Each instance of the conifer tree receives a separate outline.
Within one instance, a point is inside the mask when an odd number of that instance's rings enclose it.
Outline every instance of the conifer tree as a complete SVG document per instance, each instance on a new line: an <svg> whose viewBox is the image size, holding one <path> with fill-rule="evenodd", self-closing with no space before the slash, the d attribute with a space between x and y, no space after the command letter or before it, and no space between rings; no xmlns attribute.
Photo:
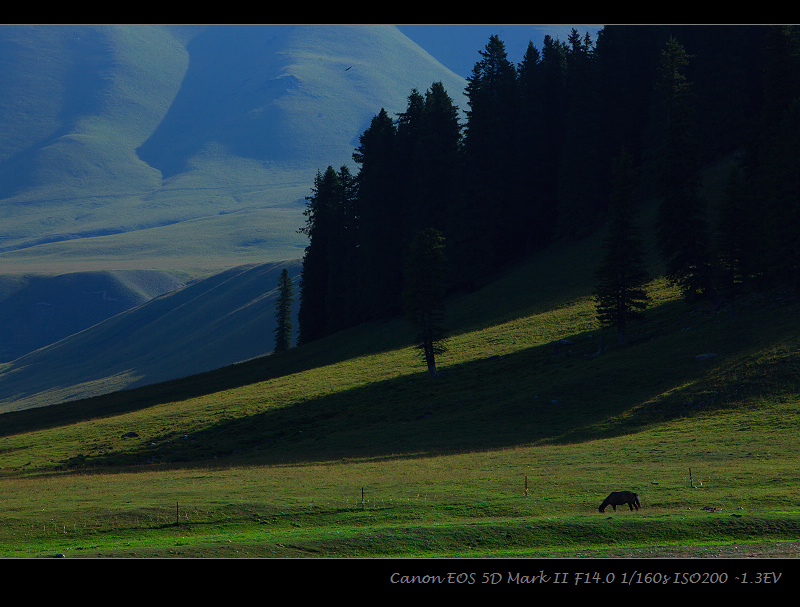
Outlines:
<svg viewBox="0 0 800 607"><path fill-rule="evenodd" d="M659 152L661 200L657 221L657 232L661 253L666 265L666 274L672 283L678 285L686 299L706 298L714 299L709 230L703 201L699 193L700 182L696 143L693 137L693 110L691 86L684 72L690 57L676 39L670 38L661 55L659 88L661 100L660 132L664 133Z"/></svg>
<svg viewBox="0 0 800 607"><path fill-rule="evenodd" d="M460 210L461 155L461 127L458 109L441 82L434 82L425 94L421 123L419 144L420 172L419 186L424 198L417 220L414 224L412 234L422 227L431 226L444 233L453 214Z"/></svg>
<svg viewBox="0 0 800 607"><path fill-rule="evenodd" d="M550 178L544 169L542 160L546 155L543 139L545 128L543 92L544 88L541 65L541 55L537 47L530 41L518 69L519 108L516 145L517 153L514 167L515 177L514 190L523 213L523 223L527 226L525 248L525 253L540 249L549 244L552 234L556 211L552 198L546 195L546 185Z"/></svg>
<svg viewBox="0 0 800 607"><path fill-rule="evenodd" d="M558 195L559 233L574 238L582 238L602 224L601 177L598 151L600 140L598 130L602 122L597 115L597 90L594 72L594 45L588 33L581 37L577 30L573 28L566 47L566 71L563 143L559 160Z"/></svg>
<svg viewBox="0 0 800 607"><path fill-rule="evenodd" d="M758 207L763 233L759 256L769 284L788 286L800 289L800 191L800 88L800 25L770 26L765 53L763 107L758 125L757 144L749 149L745 158L748 176L753 180L752 189L758 193Z"/></svg>
<svg viewBox="0 0 800 607"><path fill-rule="evenodd" d="M396 162L393 170L404 178L396 184L402 191L399 196L403 200L404 210L403 214L402 241L398 246L407 247L415 231L414 227L419 221L424 225L430 224L422 218L426 211L428 197L422 182L422 173L425 168L423 159L422 124L425 101L423 95L414 88L408 98L408 105L406 111L398 114L396 141L395 146Z"/></svg>
<svg viewBox="0 0 800 607"><path fill-rule="evenodd" d="M332 333L360 322L362 313L360 303L362 288L359 275L354 269L358 263L359 237L358 229L357 200L357 190L355 179L347 166L342 166L336 175L337 181L330 210L331 226L331 234L328 247L328 282L326 292L326 323L328 332Z"/></svg>
<svg viewBox="0 0 800 607"><path fill-rule="evenodd" d="M401 244L404 221L402 176L397 171L397 129L385 109L381 109L359 139L360 144L353 154L354 161L360 165L357 181L357 212L359 219L359 261L358 269L363 287L361 303L364 311L364 320L392 317L402 312L401 298L403 267L402 248Z"/></svg>
<svg viewBox="0 0 800 607"><path fill-rule="evenodd" d="M288 270L284 268L281 273L278 284L278 296L276 301L275 316L276 326L274 330L275 336L275 341L274 352L279 352L287 350L291 347L292 335L293 328L292 317L293 290L292 281L289 275Z"/></svg>
<svg viewBox="0 0 800 607"><path fill-rule="evenodd" d="M519 218L519 208L512 191L516 138L518 98L515 66L508 60L504 43L494 34L474 67L465 91L469 106L464 142L466 176L469 186L467 201L475 205L473 222L475 231L472 236L473 246L483 248L481 255L491 268L506 261L519 250L526 239L525 228Z"/></svg>
<svg viewBox="0 0 800 607"><path fill-rule="evenodd" d="M519 71L519 91L520 105L518 127L518 145L519 153L516 159L515 195L529 217L524 223L527 231L526 250L539 249L547 245L553 238L558 218L558 192L559 164L563 149L566 75L566 46L549 35L544 38L541 54L533 45L529 46Z"/></svg>
<svg viewBox="0 0 800 607"><path fill-rule="evenodd" d="M618 343L622 344L627 341L626 329L629 321L641 318L649 300L644 286L648 278L644 263L643 247L637 224L637 215L633 198L634 184L634 172L630 155L624 148L615 164L609 211L608 233L605 243L605 257L598 273L599 282L595 295L598 319L604 327L616 327Z"/></svg>
<svg viewBox="0 0 800 607"><path fill-rule="evenodd" d="M328 320L327 300L331 271L331 253L337 233L336 211L337 201L341 199L341 182L335 170L330 165L324 173L318 172L312 190L312 195L307 197L307 207L304 213L307 224L298 231L308 237L309 243L304 253L300 284L300 306L298 314L299 335L297 343L305 343L327 335L330 331Z"/></svg>
<svg viewBox="0 0 800 607"><path fill-rule="evenodd" d="M461 178L460 149L461 128L457 109L441 82L434 82L423 97L415 88L409 98L408 109L399 115L397 127L397 152L396 173L402 177L396 186L402 188L404 228L401 246L405 251L418 231L426 227L433 227L444 234L449 230L453 215L461 212L459 183Z"/></svg>
<svg viewBox="0 0 800 607"><path fill-rule="evenodd" d="M410 248L406 262L403 297L406 316L417 328L417 343L431 376L436 376L436 355L446 351L444 341L446 334L443 324L444 314L445 274L444 239L440 232L432 228L427 228L418 232Z"/></svg>

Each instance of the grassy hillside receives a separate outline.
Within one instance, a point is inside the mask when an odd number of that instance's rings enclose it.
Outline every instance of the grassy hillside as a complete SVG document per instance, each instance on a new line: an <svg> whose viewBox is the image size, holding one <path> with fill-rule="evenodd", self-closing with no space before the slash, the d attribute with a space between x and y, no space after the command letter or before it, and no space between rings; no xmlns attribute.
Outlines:
<svg viewBox="0 0 800 607"><path fill-rule="evenodd" d="M9 275L0 276L0 362L7 362L80 331L131 308L142 304L157 296L183 286L180 278L166 272L142 270L77 272L53 276Z"/></svg>
<svg viewBox="0 0 800 607"><path fill-rule="evenodd" d="M780 293L766 293L741 302L739 315L686 304L660 278L649 285L654 304L629 346L619 347L597 325L589 295L601 234L575 245L562 244L515 268L484 290L449 303L450 351L440 359L441 378L431 379L409 343L409 328L402 320L365 325L288 352L199 376L64 405L4 414L0 428L0 487L6 498L0 542L4 555L129 556L553 556L800 555L798 383L798 325L795 300ZM597 506L610 490L629 489L639 492L644 510L597 513ZM600 336L610 348L597 355Z"/></svg>
<svg viewBox="0 0 800 607"><path fill-rule="evenodd" d="M0 99L0 264L5 272L68 271L123 268L212 269L297 257L305 242L296 231L303 222L304 197L309 194L316 171L350 162L355 141L382 106L392 113L404 110L411 90L441 81L463 109L464 82L391 26L370 25L236 26L90 25L0 26L0 47L5 52L0 71L4 84Z"/></svg>
<svg viewBox="0 0 800 607"><path fill-rule="evenodd" d="M149 293L145 301L70 336L0 366L0 411L37 407L196 374L269 353L273 347L274 308L279 273L286 267L295 280L301 268L299 259L285 262L241 266L219 273L156 297L157 293ZM69 274L61 279L75 281L82 290L90 284L84 275ZM132 285L133 279L154 273L118 272ZM69 308L71 302L61 299L57 306ZM85 294L76 305L86 305Z"/></svg>

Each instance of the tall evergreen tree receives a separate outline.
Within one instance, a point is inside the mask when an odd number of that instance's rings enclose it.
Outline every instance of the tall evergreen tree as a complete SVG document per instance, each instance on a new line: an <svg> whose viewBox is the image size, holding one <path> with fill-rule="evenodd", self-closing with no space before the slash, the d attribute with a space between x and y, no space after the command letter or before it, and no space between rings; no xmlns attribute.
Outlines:
<svg viewBox="0 0 800 607"><path fill-rule="evenodd" d="M518 172L517 191L522 200L534 205L532 212L533 224L528 227L533 236L532 248L537 249L549 244L554 236L558 220L558 209L560 165L564 140L566 73L566 48L564 44L548 35L544 39L541 53L532 53L521 66L520 82L521 106L520 112L521 124L520 133L526 136L525 147L518 158L527 160L527 166ZM537 64L532 61L537 54L540 58Z"/></svg>
<svg viewBox="0 0 800 607"><path fill-rule="evenodd" d="M284 268L281 273L278 284L278 296L276 302L275 316L276 326L274 330L275 336L275 341L274 352L279 352L287 350L291 347L293 326L292 319L293 288L292 281L289 275L288 270Z"/></svg>
<svg viewBox="0 0 800 607"><path fill-rule="evenodd" d="M659 151L661 203L658 210L657 231L661 253L666 265L666 275L674 284L678 285L687 299L702 298L715 298L711 260L710 232L704 203L699 193L700 183L696 144L693 137L694 127L691 85L684 72L691 58L676 39L670 38L661 54L659 90L661 103L660 126L663 137Z"/></svg>
<svg viewBox="0 0 800 607"><path fill-rule="evenodd" d="M424 169L424 162L422 158L422 118L425 103L423 95L414 88L408 98L408 105L406 111L398 114L395 149L396 161L394 167L395 174L404 176L397 184L402 190L399 196L404 202L404 210L403 217L406 224L402 229L402 246L407 246L414 232L412 224L419 220L420 215L426 207L427 196L422 182L422 173ZM426 221L423 225L429 225Z"/></svg>
<svg viewBox="0 0 800 607"><path fill-rule="evenodd" d="M745 161L752 190L758 192L758 211L763 231L760 256L766 279L773 285L789 285L800 289L800 202L800 90L800 25L769 27L765 49L763 107L758 122L758 131L754 134L755 144L748 149Z"/></svg>
<svg viewBox="0 0 800 607"><path fill-rule="evenodd" d="M543 248L551 241L556 214L555 202L547 193L547 185L551 177L545 170L542 160L547 157L546 148L543 141L546 128L543 95L544 87L541 64L541 55L537 47L530 41L518 69L519 112L516 130L517 134L514 189L524 215L523 222L527 227L527 236L525 246L526 253Z"/></svg>
<svg viewBox="0 0 800 607"><path fill-rule="evenodd" d="M431 376L436 376L436 356L446 350L445 344L446 332L443 325L445 286L445 272L444 239L440 232L432 228L427 228L418 232L410 248L406 262L403 298L406 315L418 330L417 343Z"/></svg>
<svg viewBox="0 0 800 607"><path fill-rule="evenodd" d="M326 315L328 332L332 333L360 322L362 315L360 304L362 289L359 275L356 270L359 260L359 231L357 209L357 190L356 181L348 167L343 165L336 175L338 182L334 188L331 209L331 234L328 251L328 280L326 302Z"/></svg>
<svg viewBox="0 0 800 607"><path fill-rule="evenodd" d="M657 71L655 67L660 50L658 28L651 26L606 25L599 33L595 48L595 67L598 90L597 102L602 120L600 120L601 136L598 151L598 160L605 174L611 174L611 163L623 145L631 155L635 166L641 165L643 140L642 134L646 125ZM608 191L610 182L602 184L604 191Z"/></svg>
<svg viewBox="0 0 800 607"><path fill-rule="evenodd" d="M404 223L401 248L406 251L418 231L426 227L432 227L443 233L453 233L453 217L462 212L461 202L461 129L458 110L441 82L434 82L423 97L416 89L412 91L406 111L398 115L396 146L397 157L396 172L400 177L397 186L402 191Z"/></svg>
<svg viewBox="0 0 800 607"><path fill-rule="evenodd" d="M343 197L342 179L330 165L324 173L318 172L304 212L307 224L298 231L308 237L309 243L304 253L300 284L300 306L298 314L299 335L297 343L305 343L327 335L332 331L329 319L329 301L332 264L338 258L332 253L337 250L336 242L342 235L341 215L339 211Z"/></svg>
<svg viewBox="0 0 800 607"><path fill-rule="evenodd" d="M605 201L601 199L601 175L597 156L599 144L598 128L602 122L597 114L597 91L594 68L594 45L588 33L582 36L573 28L566 47L565 117L562 148L559 160L558 195L559 223L559 233L574 238L582 238L602 224Z"/></svg>
<svg viewBox="0 0 800 607"><path fill-rule="evenodd" d="M461 191L460 187L462 175L461 166L461 125L459 121L459 109L454 103L441 82L434 82L425 94L421 123L419 145L420 171L419 185L424 197L423 203L417 211L416 219L411 228L410 233L415 234L419 229L430 226L444 233L447 229L452 215L460 210Z"/></svg>
<svg viewBox="0 0 800 607"><path fill-rule="evenodd" d="M468 118L464 138L465 168L469 189L466 195L470 204L476 205L474 210L476 225L472 246L482 246L481 255L491 268L509 260L522 248L526 239L525 228L519 218L519 205L512 189L516 139L517 111L516 67L508 60L504 43L494 34L474 67L465 91L469 103Z"/></svg>
<svg viewBox="0 0 800 607"><path fill-rule="evenodd" d="M385 109L381 109L359 139L360 143L352 157L360 166L357 177L358 197L357 211L359 219L359 271L362 277L362 302L365 320L390 317L402 312L401 298L403 269L402 242L404 215L402 177L397 170L397 128Z"/></svg>
<svg viewBox="0 0 800 607"><path fill-rule="evenodd" d="M623 344L627 339L626 329L629 321L642 318L649 301L645 287L648 277L644 262L644 251L637 221L637 213L633 198L634 186L634 172L631 156L624 149L615 164L609 209L608 233L605 243L605 258L598 272L599 283L595 295L598 318L603 326L616 327L618 343Z"/></svg>

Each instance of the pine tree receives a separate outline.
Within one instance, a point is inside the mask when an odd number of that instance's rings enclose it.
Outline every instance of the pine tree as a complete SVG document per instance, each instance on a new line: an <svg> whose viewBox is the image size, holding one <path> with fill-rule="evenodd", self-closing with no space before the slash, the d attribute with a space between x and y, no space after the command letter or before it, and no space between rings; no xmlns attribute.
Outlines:
<svg viewBox="0 0 800 607"><path fill-rule="evenodd" d="M634 174L631 157L627 151L623 150L615 165L609 210L610 217L605 245L605 259L598 273L599 283L595 295L598 319L604 327L616 327L618 340L621 345L627 341L626 328L629 321L642 318L644 311L648 304L649 298L644 287L648 279L644 263L643 247L636 221L637 214L633 202Z"/></svg>
<svg viewBox="0 0 800 607"><path fill-rule="evenodd" d="M514 192L527 218L522 222L526 229L525 251L540 249L549 244L554 235L558 217L558 191L559 163L563 146L564 126L566 71L566 46L548 35L544 39L544 44L540 53L533 45L529 46L519 70L519 96L520 104L517 131L519 153L515 159L516 170Z"/></svg>
<svg viewBox="0 0 800 607"><path fill-rule="evenodd" d="M405 178L397 185L403 189L399 196L404 200L405 209L404 218L406 224L415 222L425 206L426 196L421 181L421 176L423 169L421 133L422 129L422 117L425 102L423 96L417 89L413 89L408 98L408 105L406 111L398 114L396 140L395 146L396 162L393 170ZM414 229L408 225L403 225L403 241L410 240L409 233L413 235Z"/></svg>
<svg viewBox="0 0 800 607"><path fill-rule="evenodd" d="M461 154L461 127L458 109L441 82L434 82L425 94L421 123L419 143L420 172L419 185L424 199L410 233L414 234L423 227L431 226L444 233L452 216L460 208Z"/></svg>
<svg viewBox="0 0 800 607"><path fill-rule="evenodd" d="M299 334L298 343L306 343L360 322L363 316L360 304L362 289L361 276L353 270L358 266L359 243L356 180L345 165L337 173L330 165L324 173L318 173L305 211L306 225L298 231L309 238L309 243L305 250L300 283L300 308L298 314Z"/></svg>
<svg viewBox="0 0 800 607"><path fill-rule="evenodd" d="M446 334L443 324L444 312L445 276L444 239L440 232L432 228L427 228L418 232L410 248L406 262L403 298L407 317L417 328L417 348L421 350L423 358L426 363L431 376L436 376L436 355L446 351L444 341Z"/></svg>
<svg viewBox="0 0 800 607"><path fill-rule="evenodd" d="M546 188L552 175L546 173L542 160L546 155L543 135L545 130L544 103L542 96L544 90L541 64L541 55L537 47L530 41L522 60L518 67L519 111L517 128L517 153L514 167L515 177L514 190L524 214L523 223L527 226L525 253L540 249L549 244L552 237L556 214L556 210L552 197L548 196Z"/></svg>
<svg viewBox="0 0 800 607"><path fill-rule="evenodd" d="M602 122L597 115L597 91L594 74L594 45L588 33L583 37L573 28L568 40L566 56L565 113L563 144L559 160L558 195L559 233L574 238L582 238L602 224L602 215L605 209L600 199L601 189L601 176L597 154L599 146L599 126Z"/></svg>
<svg viewBox="0 0 800 607"><path fill-rule="evenodd" d="M397 129L385 109L381 109L359 139L360 144L353 154L354 161L360 165L357 181L357 212L359 220L359 254L358 269L363 287L361 302L364 313L364 320L386 318L402 313L401 297L403 268L402 245L404 218L402 175L397 172Z"/></svg>
<svg viewBox="0 0 800 607"><path fill-rule="evenodd" d="M753 181L752 190L758 193L758 211L763 228L760 257L769 284L788 286L800 289L800 170L800 56L800 26L783 26L770 27L765 53L764 80L764 98L762 112L758 125L757 144L746 153L748 174Z"/></svg>
<svg viewBox="0 0 800 607"><path fill-rule="evenodd" d="M293 288L291 279L289 276L288 270L284 268L280 276L278 284L278 297L276 301L275 316L276 326L274 330L275 336L275 343L274 352L279 352L287 350L291 347L292 335L293 328L292 319Z"/></svg>
<svg viewBox="0 0 800 607"><path fill-rule="evenodd" d="M331 270L331 253L337 228L336 215L335 211L337 202L341 197L341 183L335 170L330 165L324 173L318 172L312 190L312 195L307 197L307 207L305 211L306 225L298 231L306 235L310 241L304 253L300 284L300 308L298 314L299 334L297 343L306 343L327 335L329 331L327 300Z"/></svg>
<svg viewBox="0 0 800 607"><path fill-rule="evenodd" d="M328 251L327 255L328 269L325 309L327 332L332 333L358 323L361 318L361 310L359 305L361 290L359 275L352 270L358 262L358 219L356 209L356 191L355 180L347 166L342 166L336 176L336 186L333 192L334 196L331 202L330 215L331 234L328 243Z"/></svg>
<svg viewBox="0 0 800 607"><path fill-rule="evenodd" d="M661 253L666 265L666 274L672 283L678 285L686 299L706 298L715 299L715 293L712 278L710 232L705 213L705 206L699 194L700 182L696 142L693 137L694 127L691 85L684 72L690 57L677 40L671 37L661 55L659 90L661 94L662 108L660 128L663 138L659 154L661 199L657 221L657 232Z"/></svg>
<svg viewBox="0 0 800 607"><path fill-rule="evenodd" d="M504 43L494 34L474 67L465 91L469 106L464 142L466 177L469 185L468 202L475 206L473 246L485 249L481 253L491 269L517 255L527 239L526 226L520 222L518 201L513 194L513 173L517 139L516 135L518 100L516 67L508 60Z"/></svg>

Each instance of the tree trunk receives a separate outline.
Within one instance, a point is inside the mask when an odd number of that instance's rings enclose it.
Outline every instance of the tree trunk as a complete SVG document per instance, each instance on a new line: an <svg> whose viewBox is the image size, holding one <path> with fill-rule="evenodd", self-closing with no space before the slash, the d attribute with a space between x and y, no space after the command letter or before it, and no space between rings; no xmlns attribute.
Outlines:
<svg viewBox="0 0 800 607"><path fill-rule="evenodd" d="M425 357L429 373L433 377L437 376L436 368L435 359L434 347L432 343L427 343L425 346Z"/></svg>

